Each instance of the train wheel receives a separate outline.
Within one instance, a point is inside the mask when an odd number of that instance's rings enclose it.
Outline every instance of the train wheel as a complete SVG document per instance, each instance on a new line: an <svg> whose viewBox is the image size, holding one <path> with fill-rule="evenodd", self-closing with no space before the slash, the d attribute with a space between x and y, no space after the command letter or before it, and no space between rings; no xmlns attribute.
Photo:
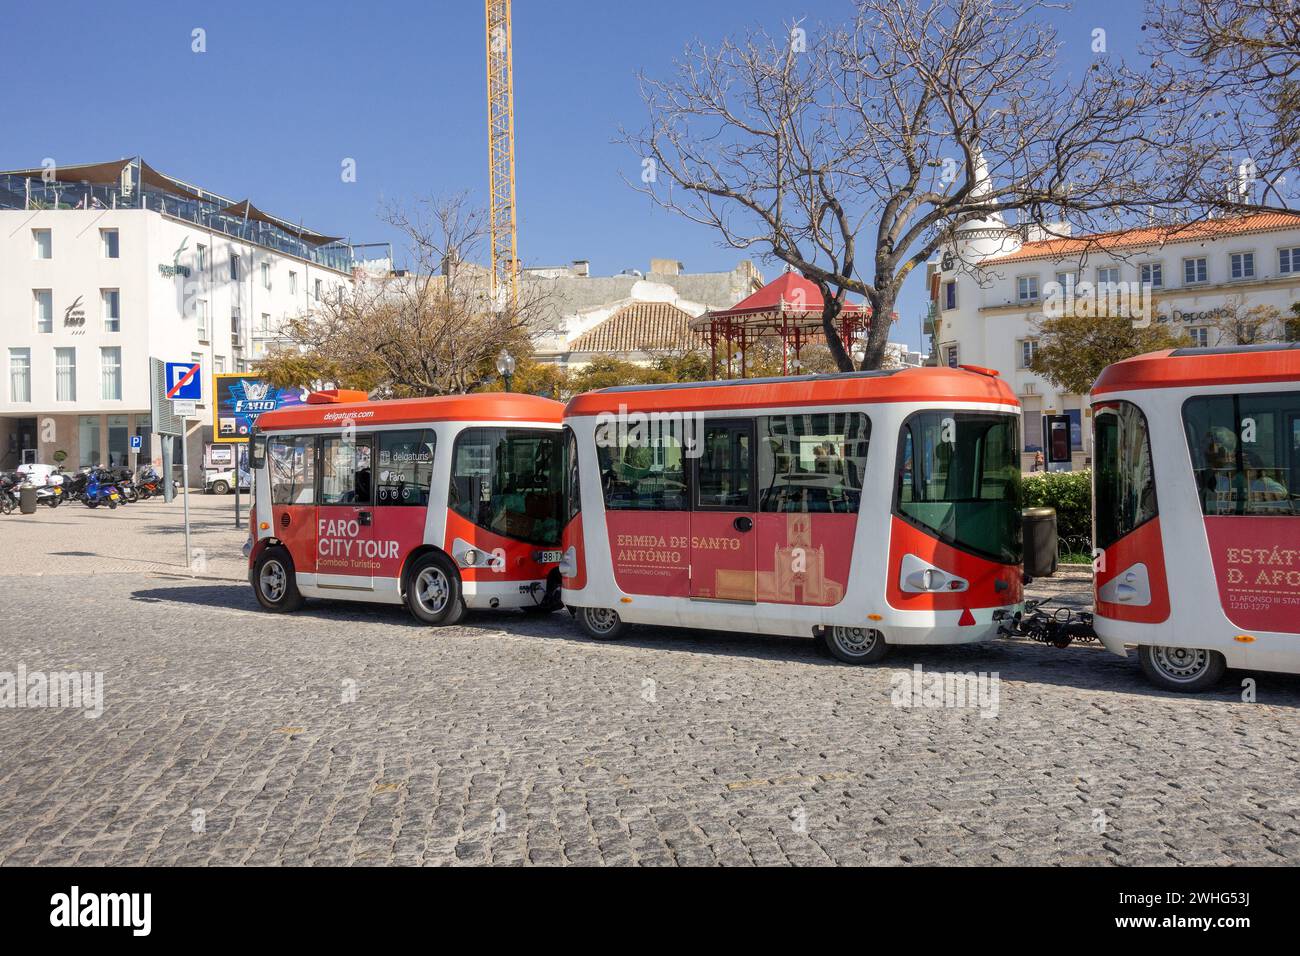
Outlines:
<svg viewBox="0 0 1300 956"><path fill-rule="evenodd" d="M292 612L302 607L304 600L298 589L291 559L287 551L281 547L269 547L260 555L254 567L253 582L259 605L268 610L278 612Z"/></svg>
<svg viewBox="0 0 1300 956"><path fill-rule="evenodd" d="M608 608L581 608L577 610L576 619L582 631L589 637L596 640L613 640L621 636L625 630L626 626L616 611Z"/></svg>
<svg viewBox="0 0 1300 956"><path fill-rule="evenodd" d="M881 631L871 628L834 626L823 630L822 639L828 651L836 658L847 663L860 664L873 663L884 658L890 649Z"/></svg>
<svg viewBox="0 0 1300 956"><path fill-rule="evenodd" d="M440 554L430 553L420 558L411 570L406 592L406 603L413 616L424 623L437 626L456 624L464 615L466 608L461 591L460 579L451 563Z"/></svg>
<svg viewBox="0 0 1300 956"><path fill-rule="evenodd" d="M1209 689L1219 682L1227 667L1221 653L1205 649L1144 645L1139 647L1138 655L1141 668L1149 680L1164 689L1182 692L1199 692Z"/></svg>

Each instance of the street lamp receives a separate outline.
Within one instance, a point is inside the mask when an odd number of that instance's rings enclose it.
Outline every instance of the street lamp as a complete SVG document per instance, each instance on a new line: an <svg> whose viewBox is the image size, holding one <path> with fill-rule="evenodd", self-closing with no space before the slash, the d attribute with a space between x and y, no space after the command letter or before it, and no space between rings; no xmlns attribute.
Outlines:
<svg viewBox="0 0 1300 956"><path fill-rule="evenodd" d="M506 392L511 392L511 379L516 367L516 359L504 348L496 359L496 368L498 372L502 377L504 381L504 387Z"/></svg>

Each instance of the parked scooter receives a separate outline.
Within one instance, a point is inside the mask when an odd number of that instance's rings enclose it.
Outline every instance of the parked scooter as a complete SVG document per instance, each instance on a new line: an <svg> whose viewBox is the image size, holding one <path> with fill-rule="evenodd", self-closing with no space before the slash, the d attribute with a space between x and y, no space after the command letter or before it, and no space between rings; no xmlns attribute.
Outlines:
<svg viewBox="0 0 1300 956"><path fill-rule="evenodd" d="M135 486L140 498L145 499L153 497L165 498L163 480L156 470L152 465L145 465L140 468L135 481ZM179 484L173 480L173 491L179 491Z"/></svg>
<svg viewBox="0 0 1300 956"><path fill-rule="evenodd" d="M116 509L122 498L120 491L112 482L112 475L104 468L94 468L89 473L83 494L82 499L88 508L95 508L104 503L111 509Z"/></svg>
<svg viewBox="0 0 1300 956"><path fill-rule="evenodd" d="M18 487L21 483L21 476L10 474L0 474L0 514L9 515L19 507Z"/></svg>
<svg viewBox="0 0 1300 956"><path fill-rule="evenodd" d="M117 470L114 476L114 482L121 494L124 503L133 503L140 499L133 474L129 468L122 468Z"/></svg>

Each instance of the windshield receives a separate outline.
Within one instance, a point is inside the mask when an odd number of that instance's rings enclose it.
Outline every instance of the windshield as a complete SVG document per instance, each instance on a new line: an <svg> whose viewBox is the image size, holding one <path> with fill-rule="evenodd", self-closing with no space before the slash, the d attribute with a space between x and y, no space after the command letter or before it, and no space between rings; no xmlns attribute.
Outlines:
<svg viewBox="0 0 1300 956"><path fill-rule="evenodd" d="M563 482L563 436L560 430L517 428L467 428L456 438L448 505L456 512L480 527L495 533L535 544L554 545L560 541Z"/></svg>
<svg viewBox="0 0 1300 956"><path fill-rule="evenodd" d="M1095 546L1105 549L1157 515L1156 487L1146 418L1136 405L1124 400L1094 405L1094 512Z"/></svg>
<svg viewBox="0 0 1300 956"><path fill-rule="evenodd" d="M913 414L903 424L900 436L895 513L955 547L1007 564L1019 564L1022 558L1018 417L1010 414L935 410Z"/></svg>

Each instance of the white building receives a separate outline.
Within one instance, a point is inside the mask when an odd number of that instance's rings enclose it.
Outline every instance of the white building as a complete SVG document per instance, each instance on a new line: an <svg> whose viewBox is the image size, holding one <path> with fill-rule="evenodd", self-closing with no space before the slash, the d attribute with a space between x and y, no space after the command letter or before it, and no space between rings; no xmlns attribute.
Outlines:
<svg viewBox="0 0 1300 956"><path fill-rule="evenodd" d="M1196 345L1209 346L1239 344L1234 318L1257 306L1274 306L1286 316L1300 297L1300 214L1263 214L1177 226L1140 228L1093 236L1050 238L1041 232L1025 236L996 216L969 225L958 233L957 248L950 248L928 264L932 305L932 335L940 364L975 364L995 369L1012 385L1024 406L1023 449L1026 469L1043 443L1042 415L1063 413L1071 418L1073 468L1087 467L1091 459L1091 431L1086 396L1063 394L1027 368L1037 344L1035 325L1057 306L1056 293L1073 289L1077 298L1112 290L1147 298L1155 319L1185 330ZM1053 234L1066 233L1065 227L1050 227Z"/></svg>
<svg viewBox="0 0 1300 956"><path fill-rule="evenodd" d="M324 236L262 212L246 200L239 203L160 173L138 157L109 163L0 173L0 326L4 331L0 357L5 366L0 385L0 470L16 467L27 450L46 463L61 449L70 468L97 463L129 464L129 435L145 436L142 460L162 461L160 440L150 432L149 358L202 362L208 399L213 372L248 370L285 316L298 314L352 281L353 247L334 237ZM201 472L202 443L211 440L211 408L204 404L188 438L192 480Z"/></svg>

